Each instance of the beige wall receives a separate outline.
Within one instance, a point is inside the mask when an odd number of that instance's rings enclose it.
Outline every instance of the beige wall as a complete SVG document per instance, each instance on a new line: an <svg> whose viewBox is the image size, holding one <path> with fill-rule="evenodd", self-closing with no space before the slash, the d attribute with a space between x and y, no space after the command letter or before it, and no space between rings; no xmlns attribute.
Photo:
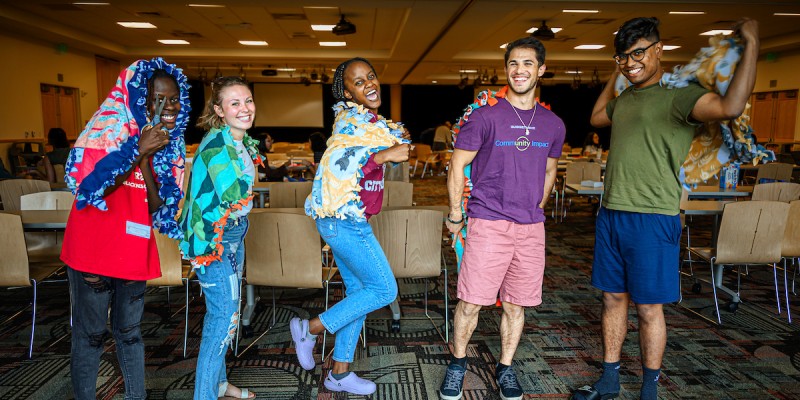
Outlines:
<svg viewBox="0 0 800 400"><path fill-rule="evenodd" d="M0 98L0 121L3 121L0 130L0 139L13 139L24 138L25 131L35 131L37 138L44 137L40 87L41 83L78 88L80 92L80 126L85 125L97 108L96 70L94 55L75 51L70 49L64 54L57 54L55 46L39 42L26 41L21 39L0 34L0 49L3 49L3 60L0 64L0 74L3 78L3 94ZM8 144L0 144L0 156L8 168L7 152ZM63 82L59 82L56 76L63 73Z"/></svg>
<svg viewBox="0 0 800 400"><path fill-rule="evenodd" d="M800 62L800 53L784 55L780 53L776 61L769 62L763 59L757 63L757 75L754 92L776 91L794 89L800 89L800 74L798 74L797 69ZM794 139L800 141L800 101L798 104L798 111L796 117ZM771 80L777 80L777 84L774 88L769 86Z"/></svg>

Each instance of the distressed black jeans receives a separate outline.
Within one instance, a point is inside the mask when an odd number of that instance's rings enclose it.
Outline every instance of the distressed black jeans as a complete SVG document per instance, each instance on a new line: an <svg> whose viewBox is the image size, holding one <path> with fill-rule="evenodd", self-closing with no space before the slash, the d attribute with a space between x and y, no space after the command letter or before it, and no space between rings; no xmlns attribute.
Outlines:
<svg viewBox="0 0 800 400"><path fill-rule="evenodd" d="M113 336L118 360L124 381L126 400L137 400L146 398L144 379L144 347L140 327L144 305L145 281L133 281L85 273L68 268L73 319L70 367L75 400L96 400L96 386L100 360L105 348L106 340L109 336ZM106 327L110 316L111 335Z"/></svg>

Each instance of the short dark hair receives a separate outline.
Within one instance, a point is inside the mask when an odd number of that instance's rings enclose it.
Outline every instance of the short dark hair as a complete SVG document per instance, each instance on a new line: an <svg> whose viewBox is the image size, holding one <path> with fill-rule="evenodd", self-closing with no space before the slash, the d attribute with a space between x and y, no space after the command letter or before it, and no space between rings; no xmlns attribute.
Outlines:
<svg viewBox="0 0 800 400"><path fill-rule="evenodd" d="M651 41L656 42L660 41L660 35L658 29L660 22L656 17L639 17L627 21L619 28L614 41L616 54L618 55L623 53L640 39L644 38Z"/></svg>
<svg viewBox="0 0 800 400"><path fill-rule="evenodd" d="M322 132L317 132L312 133L309 137L310 145L312 152L324 152L327 148L327 143L326 145L327 140L325 136Z"/></svg>
<svg viewBox="0 0 800 400"><path fill-rule="evenodd" d="M373 72L377 75L373 66L367 59L359 57L355 57L341 63L336 69L334 73L332 87L332 94L337 101L345 101L347 100L344 94L344 73L349 65L355 62L362 62L368 65Z"/></svg>
<svg viewBox="0 0 800 400"><path fill-rule="evenodd" d="M507 64L511 51L516 48L524 48L533 49L536 54L536 58L539 66L543 65L545 61L546 50L542 42L535 38L531 37L524 37L511 42L507 45L505 54L504 59L505 64Z"/></svg>
<svg viewBox="0 0 800 400"><path fill-rule="evenodd" d="M66 133L63 129L59 127L55 127L50 129L48 133L48 142L55 148L70 148L70 145Z"/></svg>

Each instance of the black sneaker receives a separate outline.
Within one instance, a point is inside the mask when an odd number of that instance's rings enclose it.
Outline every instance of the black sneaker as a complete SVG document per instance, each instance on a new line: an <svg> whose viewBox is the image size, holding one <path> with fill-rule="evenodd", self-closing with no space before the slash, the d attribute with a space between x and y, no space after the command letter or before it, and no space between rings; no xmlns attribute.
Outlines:
<svg viewBox="0 0 800 400"><path fill-rule="evenodd" d="M515 372L512 366L504 368L501 372L497 374L496 379L497 383L500 388L500 397L504 400L521 400L523 397L523 391L519 383Z"/></svg>
<svg viewBox="0 0 800 400"><path fill-rule="evenodd" d="M440 400L461 400L463 393L463 383L466 372L466 368L452 362L448 367L444 379L440 388Z"/></svg>

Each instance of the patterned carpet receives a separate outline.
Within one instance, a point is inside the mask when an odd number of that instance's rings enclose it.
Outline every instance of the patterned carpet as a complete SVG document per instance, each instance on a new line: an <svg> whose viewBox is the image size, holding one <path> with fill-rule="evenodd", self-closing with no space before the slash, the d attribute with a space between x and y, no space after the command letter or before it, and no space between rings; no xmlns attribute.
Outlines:
<svg viewBox="0 0 800 400"><path fill-rule="evenodd" d="M777 316L771 270L753 267L742 279L742 304L735 314L722 310L723 326L713 324L700 317L714 318L714 306L709 285L704 284L699 295L688 290L694 280L684 277L683 303L665 306L669 336L660 389L661 399L800 399L800 324L788 325L784 314ZM543 305L526 311L526 327L514 362L528 399L566 399L574 388L593 381L599 370L601 353L599 292L589 285L594 230L592 208L585 199L575 199L564 223L547 222L547 265ZM378 391L371 399L412 400L436 399L449 351L424 313L423 300L426 284L430 291L430 313L439 329L444 330L444 280L402 280L400 289L403 314L400 334L391 333L391 316L387 308L371 314L367 322L367 348L359 348L352 370L378 383ZM68 291L62 283L40 288L41 304L38 310L34 359L26 359L31 316L27 311L2 325L0 332L0 399L68 399L70 395ZM289 318L314 316L325 307L322 290L277 290L276 326L240 358L228 354L229 378L233 384L250 388L263 399L331 399L364 398L331 393L324 388L321 377L331 368L328 359L309 374L297 365L288 328ZM189 318L189 355L182 358L183 319L181 290L173 289L169 306L166 289L148 288L143 326L146 348L148 398L153 399L191 399L196 359L202 325L203 301L193 284ZM500 309L493 307L484 309L469 348L469 370L464 400L499 399L492 374L500 346L499 333ZM622 362L622 399L635 399L638 395L641 373L635 313L633 307ZM100 369L98 399L122 399L123 385L110 340ZM417 205L447 204L443 177L414 179ZM0 315L5 319L26 305L31 289L0 290ZM270 288L261 288L259 311L252 324L256 337L268 328L272 316ZM692 243L708 242L710 220L699 218L692 221ZM795 318L800 318L800 298L790 294ZM451 272L448 290L453 308L456 275ZM708 267L695 265L696 275L708 278ZM726 284L735 288L735 274L727 273ZM448 248L447 261L451 269L453 257ZM332 298L340 298L342 292L335 289ZM242 348L253 339L243 339Z"/></svg>

